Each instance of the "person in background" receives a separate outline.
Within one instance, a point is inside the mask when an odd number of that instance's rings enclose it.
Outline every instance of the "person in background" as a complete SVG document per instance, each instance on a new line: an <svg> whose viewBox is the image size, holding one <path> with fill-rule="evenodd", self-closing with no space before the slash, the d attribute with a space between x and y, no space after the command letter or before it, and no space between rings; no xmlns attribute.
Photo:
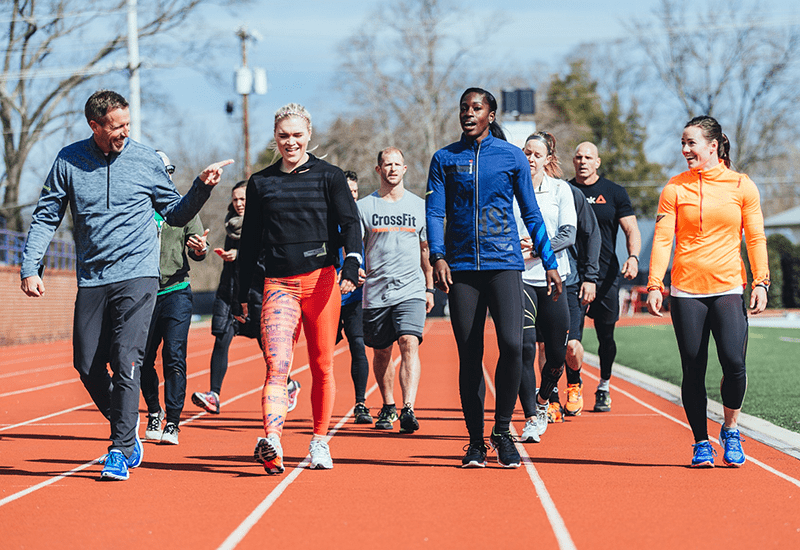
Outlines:
<svg viewBox="0 0 800 550"><path fill-rule="evenodd" d="M347 337L351 358L351 367L350 371L355 393L355 405L353 410L354 424L373 424L373 419L366 404L366 391L369 374L369 364L366 354L364 341L362 300L363 296L363 277L359 274L359 285L353 292L342 294L337 344L343 337L342 333ZM358 201L358 177L356 171L343 171L354 201ZM340 263L344 261L344 252L340 248ZM362 271L365 265L361 264Z"/></svg>
<svg viewBox="0 0 800 550"><path fill-rule="evenodd" d="M566 299L552 300L542 260L533 253L533 245L517 206L514 210L526 270L522 273L525 315L523 338L522 373L519 396L527 420L520 440L538 442L546 430L549 415L561 417L559 402L549 403L550 396L555 392L564 367L569 326L569 307ZM559 276L565 278L570 272L567 248L576 242L577 222L573 197L568 183L559 178L562 174L557 154L555 138L549 132L536 132L527 138L523 150L530 164L532 178L531 183L557 263ZM536 341L544 343L546 360L541 373L541 387L536 391Z"/></svg>
<svg viewBox="0 0 800 550"><path fill-rule="evenodd" d="M423 200L404 188L404 176L407 170L402 152L397 147L389 147L379 152L376 170L380 177L380 188L357 203L363 233L366 273L363 290L365 344L373 349L373 371L384 403L374 427L391 431L393 422L399 419L401 433L412 433L420 428L414 409L421 373L419 353L426 317L434 305L432 269L429 262L425 222L425 205ZM394 396L394 383L397 369L392 360L392 351L396 341L400 352L399 379L404 404L398 417Z"/></svg>
<svg viewBox="0 0 800 550"><path fill-rule="evenodd" d="M720 390L724 409L724 422L720 429L719 442L723 449L723 464L732 467L742 466L746 460L741 444L738 420L747 385L745 358L748 339L748 319L744 297L747 274L741 254L741 241L743 232L753 278L749 307L752 314L760 314L766 307L770 277L765 233L758 189L748 176L731 169L730 142L715 119L708 116L698 116L689 121L683 130L681 145L689 170L670 179L660 196L649 272L647 306L652 315L661 316L665 275L674 239L675 249L671 275L670 302L671 317L680 354L683 377L681 388L682 402L694 437L692 467L713 467L715 452L708 439L706 377L709 337L713 335L723 374Z"/></svg>
<svg viewBox="0 0 800 550"><path fill-rule="evenodd" d="M596 216L601 234L601 247L599 261L600 270L596 295L585 315L593 319L599 345L600 378L595 395L594 412L607 412L611 410L610 381L613 363L616 357L615 326L619 318L619 297L620 275L627 279L634 279L638 273L641 238L633 208L629 196L623 187L599 175L598 171L601 161L596 144L584 141L576 149L573 160L576 176L570 182L585 195ZM625 234L628 257L620 268L616 252L616 239L620 226ZM573 353L583 356L582 343L575 341Z"/></svg>
<svg viewBox="0 0 800 550"><path fill-rule="evenodd" d="M239 287L238 253L246 202L246 189L247 181L236 182L231 192L231 200L224 222L226 235L223 248L215 248L214 252L220 256L224 262L213 306L211 330L215 340L210 362L210 389L206 392L194 392L191 399L194 404L212 414L221 414L220 392L227 371L229 348L235 335L241 331L245 335L256 338L261 347L260 329L248 330L251 325L260 325L261 289L255 288L251 289L249 299L251 316L238 323L234 317L234 313L239 313L237 299ZM290 398L290 410L295 408L300 387L300 383L289 379L287 386ZM263 269L258 269L254 284L257 286L263 279Z"/></svg>
<svg viewBox="0 0 800 550"><path fill-rule="evenodd" d="M171 227L156 211L155 222L158 228L160 247L160 270L159 287L148 333L147 344L141 371L141 389L148 411L148 420L145 433L146 440L155 440L165 444L178 445L179 424L186 393L186 360L188 335L191 322L193 301L189 277L189 257L196 261L202 261L206 258L208 229L204 231L199 215L195 215L190 222L183 227ZM164 375L164 401L166 412L162 409L159 399L159 380L155 365L158 349L162 343L162 364ZM171 180L175 169L168 156L162 151L157 151Z"/></svg>

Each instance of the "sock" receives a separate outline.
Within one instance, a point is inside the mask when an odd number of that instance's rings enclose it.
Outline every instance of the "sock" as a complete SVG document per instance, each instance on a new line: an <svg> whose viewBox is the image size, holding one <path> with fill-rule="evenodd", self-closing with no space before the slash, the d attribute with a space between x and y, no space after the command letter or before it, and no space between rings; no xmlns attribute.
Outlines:
<svg viewBox="0 0 800 550"><path fill-rule="evenodd" d="M552 389L551 395L549 401L552 403L560 403L559 396L559 392L557 387L556 387Z"/></svg>
<svg viewBox="0 0 800 550"><path fill-rule="evenodd" d="M567 383L572 385L573 384L582 384L582 380L580 376L580 369L576 370L572 370L572 369L566 366L566 373Z"/></svg>
<svg viewBox="0 0 800 550"><path fill-rule="evenodd" d="M598 385L597 389L600 390L605 391L609 391L609 380L601 379Z"/></svg>

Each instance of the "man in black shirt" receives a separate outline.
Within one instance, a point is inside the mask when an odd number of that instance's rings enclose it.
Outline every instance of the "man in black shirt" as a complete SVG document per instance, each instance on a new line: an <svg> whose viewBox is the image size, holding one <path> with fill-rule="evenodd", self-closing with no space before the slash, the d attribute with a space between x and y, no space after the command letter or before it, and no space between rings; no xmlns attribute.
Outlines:
<svg viewBox="0 0 800 550"><path fill-rule="evenodd" d="M616 345L614 339L614 329L619 317L619 292L620 274L629 280L635 278L638 272L641 238L636 219L628 194L623 187L600 176L597 171L601 163L597 147L593 143L583 142L576 149L573 161L576 177L569 181L585 195L596 216L601 234L600 267L595 300L590 305L586 314L593 319L598 339L601 377L596 393L595 412L606 412L610 410L609 382L613 363L616 355ZM620 269L619 262L615 252L617 233L620 226L625 234L628 257Z"/></svg>

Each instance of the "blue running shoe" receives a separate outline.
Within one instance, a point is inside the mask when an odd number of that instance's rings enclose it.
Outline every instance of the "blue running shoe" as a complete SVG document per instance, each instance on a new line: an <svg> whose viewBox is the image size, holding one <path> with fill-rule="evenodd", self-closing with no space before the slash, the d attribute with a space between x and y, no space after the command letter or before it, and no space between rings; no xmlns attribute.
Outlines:
<svg viewBox="0 0 800 550"><path fill-rule="evenodd" d="M741 445L742 438L738 429L727 430L723 427L720 432L719 441L724 450L723 457L723 464L730 467L738 467L745 463L746 458Z"/></svg>
<svg viewBox="0 0 800 550"><path fill-rule="evenodd" d="M714 456L717 454L708 441L703 441L693 445L694 451L691 467L705 467L710 468L714 467Z"/></svg>
<svg viewBox="0 0 800 550"><path fill-rule="evenodd" d="M137 427L136 431L134 448L132 454L127 460L127 466L132 469L138 467L142 463L144 451L143 445L141 440L138 435L138 430L139 426L137 422Z"/></svg>
<svg viewBox="0 0 800 550"><path fill-rule="evenodd" d="M101 479L110 480L126 480L129 478L128 467L128 462L121 451L114 449L107 454L104 467L101 473Z"/></svg>

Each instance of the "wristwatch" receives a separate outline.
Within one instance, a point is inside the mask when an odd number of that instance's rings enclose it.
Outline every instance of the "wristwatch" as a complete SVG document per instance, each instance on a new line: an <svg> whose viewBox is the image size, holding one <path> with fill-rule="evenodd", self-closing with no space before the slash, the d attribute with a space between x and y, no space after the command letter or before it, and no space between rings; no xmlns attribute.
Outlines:
<svg viewBox="0 0 800 550"><path fill-rule="evenodd" d="M432 267L433 266L434 266L437 261L440 260L445 260L445 255L441 253L431 253L429 257L429 261Z"/></svg>

